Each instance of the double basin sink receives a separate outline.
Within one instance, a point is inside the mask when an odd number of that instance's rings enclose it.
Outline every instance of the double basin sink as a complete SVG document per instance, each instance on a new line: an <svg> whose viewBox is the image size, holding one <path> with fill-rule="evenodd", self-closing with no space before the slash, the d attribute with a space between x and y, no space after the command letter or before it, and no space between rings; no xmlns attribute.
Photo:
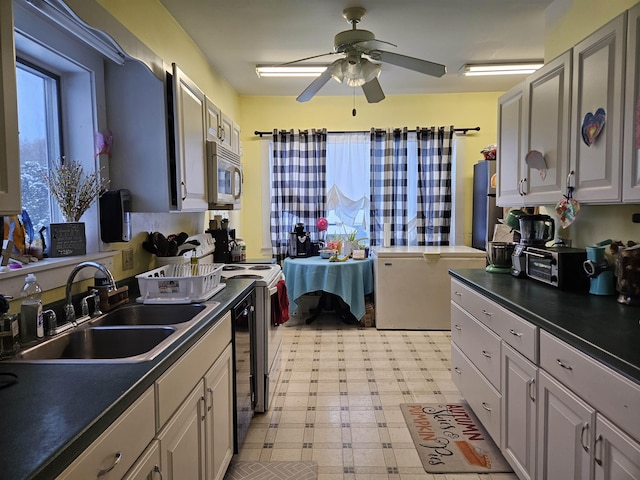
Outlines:
<svg viewBox="0 0 640 480"><path fill-rule="evenodd" d="M75 328L20 351L14 358L7 361L37 363L47 362L66 363L125 362L138 362L151 360L168 348L183 335L211 313L220 303L208 302L203 304L171 304L157 305L137 304L127 305L90 320Z"/></svg>

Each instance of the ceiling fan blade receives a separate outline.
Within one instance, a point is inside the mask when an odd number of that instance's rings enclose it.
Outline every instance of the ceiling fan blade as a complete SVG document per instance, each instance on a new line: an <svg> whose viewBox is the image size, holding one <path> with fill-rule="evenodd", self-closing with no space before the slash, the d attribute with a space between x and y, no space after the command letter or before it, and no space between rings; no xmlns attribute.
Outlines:
<svg viewBox="0 0 640 480"><path fill-rule="evenodd" d="M329 68L328 68L319 76L295 99L299 102L307 102L330 80L332 76Z"/></svg>
<svg viewBox="0 0 640 480"><path fill-rule="evenodd" d="M420 59L399 54L381 50L372 50L367 54L374 60L379 61L395 65L422 73L438 77L443 76L446 72L446 66Z"/></svg>
<svg viewBox="0 0 640 480"><path fill-rule="evenodd" d="M368 103L377 103L383 100L385 97L380 84L377 78L374 79L366 83L362 86L363 91L367 99Z"/></svg>
<svg viewBox="0 0 640 480"><path fill-rule="evenodd" d="M338 52L327 52L329 53L325 53L308 57L299 59L292 61L275 65L273 66L285 66L309 60L322 57L336 54Z"/></svg>

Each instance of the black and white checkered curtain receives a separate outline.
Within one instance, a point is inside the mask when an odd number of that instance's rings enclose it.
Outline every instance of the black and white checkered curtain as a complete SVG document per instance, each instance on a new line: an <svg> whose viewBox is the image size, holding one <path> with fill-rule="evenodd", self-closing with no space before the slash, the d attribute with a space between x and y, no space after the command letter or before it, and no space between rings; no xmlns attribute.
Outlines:
<svg viewBox="0 0 640 480"><path fill-rule="evenodd" d="M317 219L325 216L326 192L326 129L308 131L285 131L273 130L273 154L270 227L272 250L272 255L280 262L287 256L289 237L296 223L304 223L307 231L315 232Z"/></svg>
<svg viewBox="0 0 640 480"><path fill-rule="evenodd" d="M388 223L391 227L391 246L400 246L407 245L408 220L407 199L408 164L407 157L408 133L406 127L402 129L371 130L370 198L370 245L379 246L383 244L384 223Z"/></svg>
<svg viewBox="0 0 640 480"><path fill-rule="evenodd" d="M422 246L426 245L444 246L449 245L452 203L452 147L454 131L453 126L445 127L417 128L418 156L418 186L417 229L418 245Z"/></svg>

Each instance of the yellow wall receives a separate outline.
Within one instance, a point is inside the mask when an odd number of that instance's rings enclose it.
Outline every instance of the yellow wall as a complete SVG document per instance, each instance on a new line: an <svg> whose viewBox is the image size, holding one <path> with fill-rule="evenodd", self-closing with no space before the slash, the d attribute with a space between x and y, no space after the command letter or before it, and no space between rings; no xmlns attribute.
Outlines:
<svg viewBox="0 0 640 480"><path fill-rule="evenodd" d="M545 62L553 59L585 38L600 27L635 4L637 0L557 0L550 5L547 11L547 21L545 37Z"/></svg>
<svg viewBox="0 0 640 480"><path fill-rule="evenodd" d="M243 205L241 212L241 234L247 243L248 257L259 257L262 237L261 208L261 157L258 137L254 135L255 131L271 131L275 129L295 129L326 128L330 131L357 130L367 130L371 128L404 127L410 128L451 125L458 128L481 126L480 132L470 132L465 139L465 156L462 160L465 172L464 190L471 192L472 167L482 156L479 150L497 141L497 99L502 92L481 93L390 96L378 104L367 104L362 95L356 98L357 117L352 116L353 101L351 96L317 97L306 103L296 102L295 97L242 96L240 102L244 170L245 174ZM467 195L465 208L467 229L470 230L471 212L471 196Z"/></svg>

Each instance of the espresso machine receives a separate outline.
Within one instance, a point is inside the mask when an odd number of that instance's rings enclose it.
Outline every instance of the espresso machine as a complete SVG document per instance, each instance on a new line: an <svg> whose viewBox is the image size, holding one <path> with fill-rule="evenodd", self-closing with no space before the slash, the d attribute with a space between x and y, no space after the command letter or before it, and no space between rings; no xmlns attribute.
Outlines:
<svg viewBox="0 0 640 480"><path fill-rule="evenodd" d="M312 241L311 243L310 233L305 231L305 227L303 223L297 223L294 228L294 231L289 234L289 257L308 257L314 255Z"/></svg>

